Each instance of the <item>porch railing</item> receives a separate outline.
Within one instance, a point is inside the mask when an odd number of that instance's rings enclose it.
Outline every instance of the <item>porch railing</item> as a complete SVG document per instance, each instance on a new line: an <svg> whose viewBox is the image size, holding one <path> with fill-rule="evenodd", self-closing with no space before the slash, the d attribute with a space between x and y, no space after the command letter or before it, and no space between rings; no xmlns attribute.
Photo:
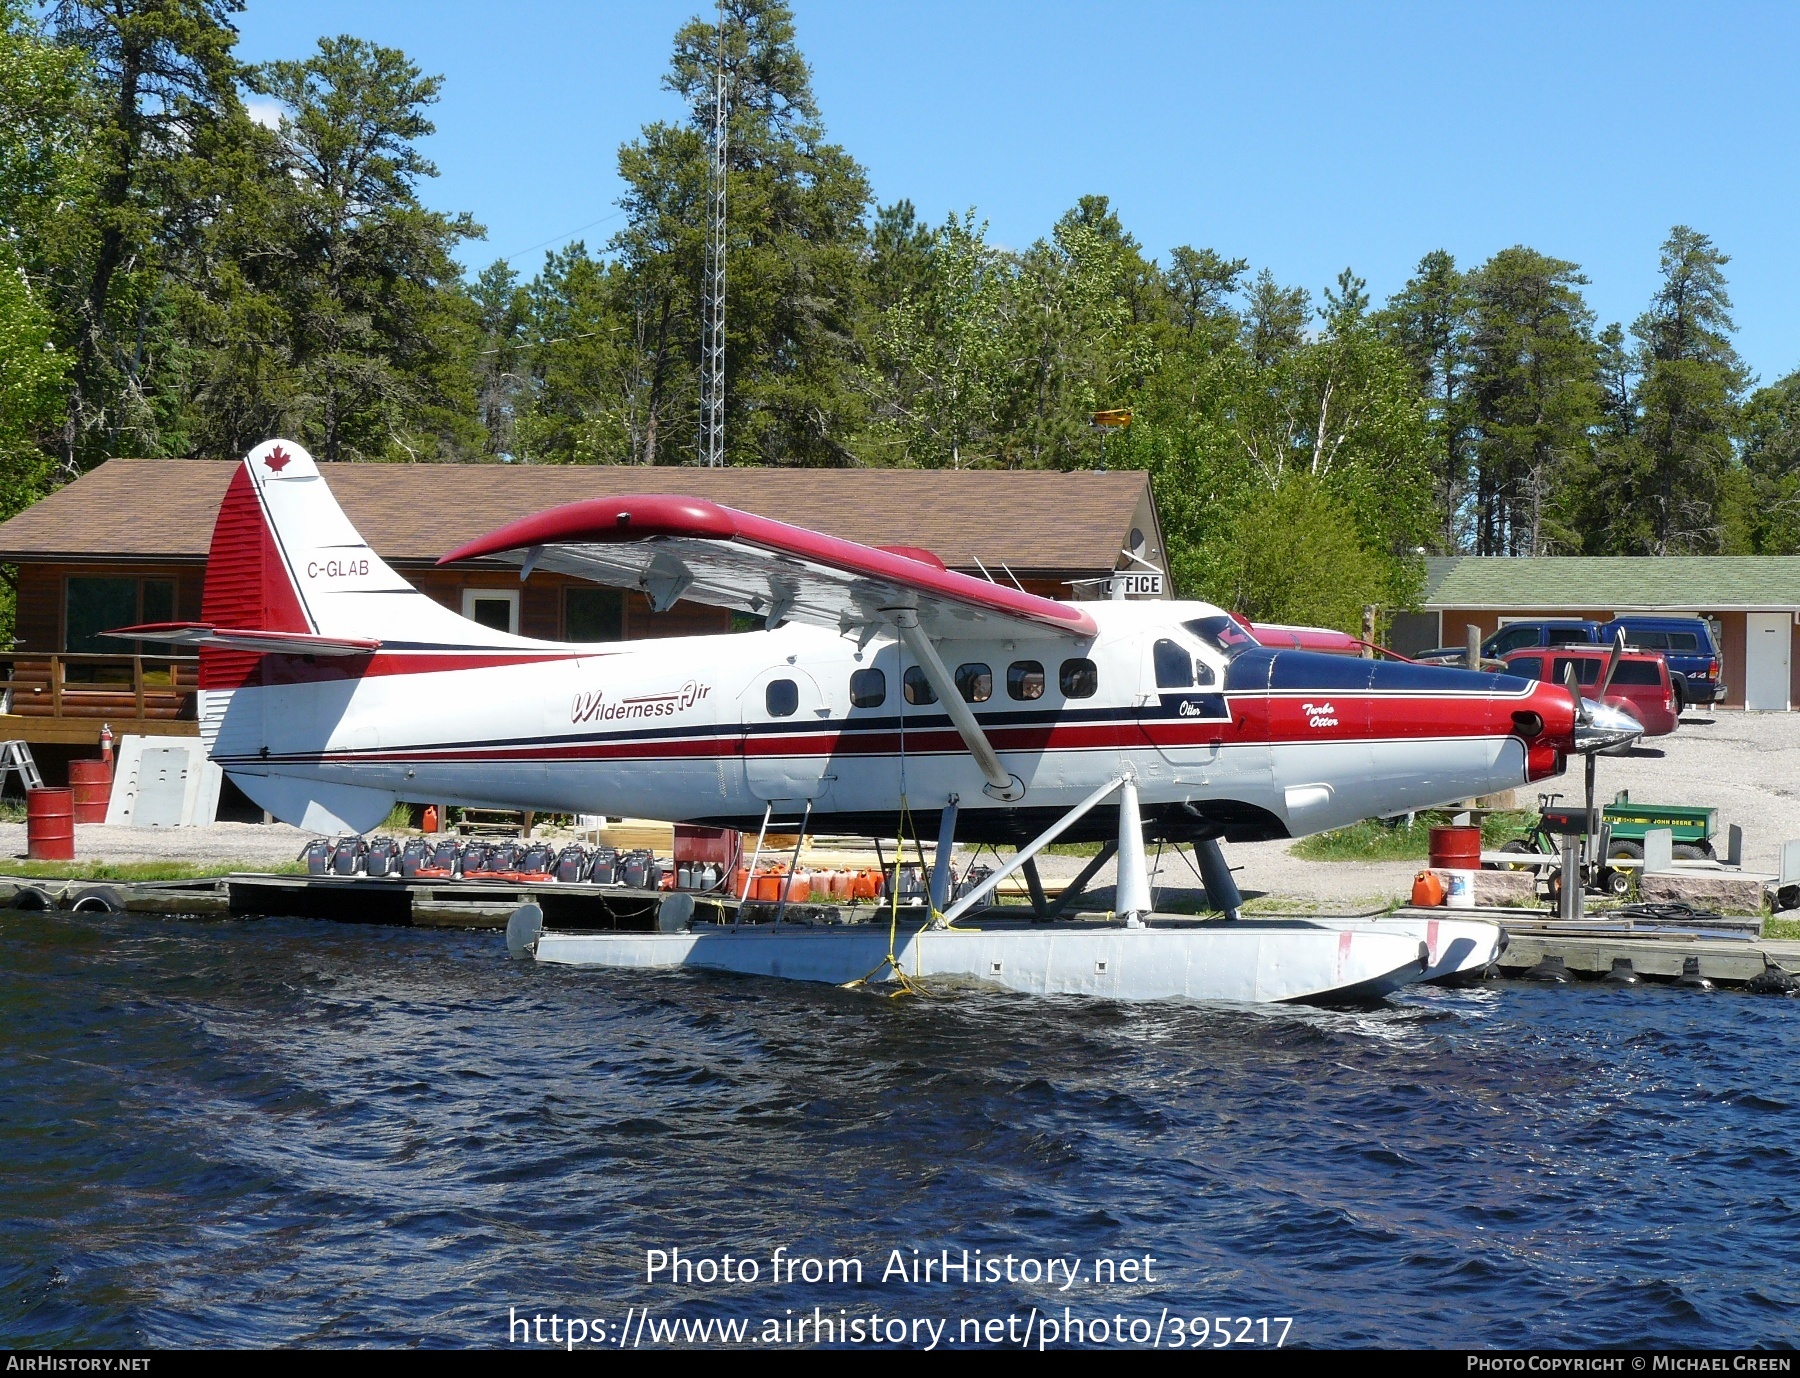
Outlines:
<svg viewBox="0 0 1800 1378"><path fill-rule="evenodd" d="M191 720L196 718L197 656L0 651L0 711L18 716L54 719Z"/></svg>

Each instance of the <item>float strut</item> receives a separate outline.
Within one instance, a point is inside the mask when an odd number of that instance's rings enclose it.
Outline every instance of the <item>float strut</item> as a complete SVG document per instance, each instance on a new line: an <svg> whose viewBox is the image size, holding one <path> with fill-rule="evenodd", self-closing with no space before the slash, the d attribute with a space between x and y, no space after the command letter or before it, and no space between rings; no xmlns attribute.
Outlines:
<svg viewBox="0 0 1800 1378"><path fill-rule="evenodd" d="M1075 822L1122 785L1124 777L1118 777L1098 788L978 885L960 898L937 921L937 926L942 927L953 923L958 917L984 903L1000 883L1031 860L1039 850L1053 842Z"/></svg>
<svg viewBox="0 0 1800 1378"><path fill-rule="evenodd" d="M1242 897L1223 855L1217 838L1207 838L1193 842L1193 849L1209 906L1232 921L1241 918Z"/></svg>
<svg viewBox="0 0 1800 1378"><path fill-rule="evenodd" d="M1034 857L1023 862L1020 869L1026 881L1033 913L1033 922L1048 922L1048 903Z"/></svg>
<svg viewBox="0 0 1800 1378"><path fill-rule="evenodd" d="M950 900L951 855L953 850L959 795L951 794L941 814L936 853L930 881L930 904L933 911L941 913Z"/></svg>
<svg viewBox="0 0 1800 1378"><path fill-rule="evenodd" d="M1115 911L1128 927L1140 927L1152 908L1137 789L1133 775L1125 775L1120 787L1119 825Z"/></svg>
<svg viewBox="0 0 1800 1378"><path fill-rule="evenodd" d="M1109 839L1049 908L1045 916L1046 921L1053 921L1061 917L1082 894L1095 875L1113 858L1117 851L1117 841Z"/></svg>

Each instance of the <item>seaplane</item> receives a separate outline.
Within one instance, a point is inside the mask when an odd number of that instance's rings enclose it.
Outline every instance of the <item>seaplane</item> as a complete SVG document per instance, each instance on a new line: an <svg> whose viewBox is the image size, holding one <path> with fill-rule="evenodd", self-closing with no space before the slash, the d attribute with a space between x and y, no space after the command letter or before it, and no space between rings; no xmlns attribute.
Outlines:
<svg viewBox="0 0 1800 1378"><path fill-rule="evenodd" d="M1197 600L1059 601L955 572L926 550L862 545L691 497L648 495L578 501L515 521L443 555L442 563L493 559L641 592L658 611L688 599L750 615L754 631L592 645L532 639L474 624L410 586L359 536L301 445L275 439L252 449L230 482L213 529L200 621L117 628L115 636L198 648L199 725L206 751L240 789L277 818L317 832L366 832L402 801L636 816L727 827L762 840L772 827L889 837L936 835L927 922L920 924L686 923L672 896L656 933L574 933L515 923L511 946L536 960L620 967L690 966L821 981L967 979L1029 992L1270 1002L1374 999L1411 982L1486 968L1503 940L1496 924L1469 920L1306 921L1247 918L1220 843L1286 838L1488 794L1561 773L1570 756L1625 744L1641 732L1636 720L1565 685L1365 655L1338 633L1257 627ZM1036 885L1035 857L1057 841L1103 843L1073 890L1115 859L1118 878L1108 917L1028 922L993 918L993 888L1017 870ZM1145 844L1191 848L1216 920L1153 915ZM957 842L1015 848L982 884L953 897L949 859Z"/></svg>

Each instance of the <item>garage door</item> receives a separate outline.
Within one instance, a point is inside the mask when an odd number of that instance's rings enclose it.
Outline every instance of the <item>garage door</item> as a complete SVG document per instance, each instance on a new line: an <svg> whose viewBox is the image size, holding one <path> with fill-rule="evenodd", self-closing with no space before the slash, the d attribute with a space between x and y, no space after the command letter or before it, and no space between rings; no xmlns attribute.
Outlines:
<svg viewBox="0 0 1800 1378"><path fill-rule="evenodd" d="M1745 707L1751 711L1786 711L1789 707L1791 631L1792 621L1789 613L1748 613L1746 619L1746 644Z"/></svg>

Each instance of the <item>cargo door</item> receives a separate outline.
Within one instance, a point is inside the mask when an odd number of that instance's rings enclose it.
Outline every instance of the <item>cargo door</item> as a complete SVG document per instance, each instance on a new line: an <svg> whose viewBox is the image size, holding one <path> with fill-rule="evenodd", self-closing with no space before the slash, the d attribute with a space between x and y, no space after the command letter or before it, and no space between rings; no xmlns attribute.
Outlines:
<svg viewBox="0 0 1800 1378"><path fill-rule="evenodd" d="M740 698L741 752L746 787L755 798L767 801L789 801L801 806L810 799L817 808L835 779L832 758L837 732L830 720L830 707L815 677L796 665L784 665L757 675Z"/></svg>

